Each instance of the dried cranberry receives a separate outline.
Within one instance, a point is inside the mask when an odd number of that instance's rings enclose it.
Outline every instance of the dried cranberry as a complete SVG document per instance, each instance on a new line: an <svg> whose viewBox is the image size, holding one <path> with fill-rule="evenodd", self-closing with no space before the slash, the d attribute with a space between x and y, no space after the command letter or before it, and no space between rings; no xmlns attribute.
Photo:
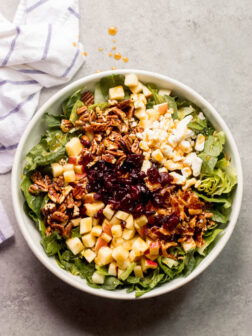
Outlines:
<svg viewBox="0 0 252 336"><path fill-rule="evenodd" d="M148 168L147 175L149 180L152 184L159 183L160 181L160 174L157 168L153 167L149 169Z"/></svg>
<svg viewBox="0 0 252 336"><path fill-rule="evenodd" d="M79 164L84 166L84 167L89 163L93 161L93 157L89 152L88 154L84 154L81 158L80 157Z"/></svg>

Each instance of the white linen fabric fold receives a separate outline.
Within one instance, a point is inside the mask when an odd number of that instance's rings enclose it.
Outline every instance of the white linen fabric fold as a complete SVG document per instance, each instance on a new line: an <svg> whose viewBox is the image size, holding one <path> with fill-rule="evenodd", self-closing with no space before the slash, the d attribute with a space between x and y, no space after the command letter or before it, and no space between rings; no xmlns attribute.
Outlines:
<svg viewBox="0 0 252 336"><path fill-rule="evenodd" d="M83 47L79 40L79 15L78 0L21 0L18 7L13 23L9 22L0 13L0 173L7 173L11 168L14 154L20 138L28 122L34 113L38 103L41 87L50 87L62 84L70 80L84 61Z"/></svg>

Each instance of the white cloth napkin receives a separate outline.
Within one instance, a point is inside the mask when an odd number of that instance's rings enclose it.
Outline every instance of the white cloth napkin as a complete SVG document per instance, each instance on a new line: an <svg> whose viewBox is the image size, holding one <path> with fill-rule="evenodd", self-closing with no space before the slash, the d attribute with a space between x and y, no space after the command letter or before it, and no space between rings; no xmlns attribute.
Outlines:
<svg viewBox="0 0 252 336"><path fill-rule="evenodd" d="M78 0L21 0L18 7L13 23L9 22L0 13L0 174L8 172L11 168L14 154L20 138L28 122L33 115L38 103L41 87L50 87L64 83L70 80L77 71L84 61L83 48L79 40L79 17ZM0 244L13 235L13 230L5 210L0 201Z"/></svg>
<svg viewBox="0 0 252 336"><path fill-rule="evenodd" d="M38 103L41 87L50 87L64 83L70 80L82 64L84 60L82 45L79 41L79 17L78 0L21 0L18 7L13 24L0 15L0 173L5 173L11 169L14 154L20 138L28 122L34 113Z"/></svg>

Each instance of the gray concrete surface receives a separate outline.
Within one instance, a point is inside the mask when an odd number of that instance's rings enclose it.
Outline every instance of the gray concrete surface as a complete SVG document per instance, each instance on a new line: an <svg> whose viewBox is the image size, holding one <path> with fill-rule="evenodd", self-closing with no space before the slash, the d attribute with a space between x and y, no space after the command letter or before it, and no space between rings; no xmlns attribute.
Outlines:
<svg viewBox="0 0 252 336"><path fill-rule="evenodd" d="M193 0L153 0L123 1L109 0L81 0L81 38L88 54L86 63L75 79L93 73L98 69L105 70L113 66L127 68L137 68L151 70L171 76L191 86L210 101L224 118L231 129L238 145L243 163L245 178L245 190L242 209L238 223L232 237L224 250L214 263L199 277L184 287L164 296L144 301L132 302L110 301L84 294L63 283L43 267L30 251L19 231L13 212L10 190L10 174L0 177L0 196L8 212L15 230L15 238L0 248L0 335L151 335L202 336L214 335L245 336L252 334L252 263L251 259L252 251L251 200L252 196L252 154L251 150L252 142L252 84L252 2L248 0L211 1ZM116 37L118 50L129 57L129 63L118 62L108 58L107 53L112 44L112 38L107 35L107 27L111 25L118 25L119 31ZM0 10L7 18L12 19L18 0L2 1L0 3ZM58 88L44 90L41 96L40 104L46 101ZM106 52L98 52L98 47L103 47Z"/></svg>

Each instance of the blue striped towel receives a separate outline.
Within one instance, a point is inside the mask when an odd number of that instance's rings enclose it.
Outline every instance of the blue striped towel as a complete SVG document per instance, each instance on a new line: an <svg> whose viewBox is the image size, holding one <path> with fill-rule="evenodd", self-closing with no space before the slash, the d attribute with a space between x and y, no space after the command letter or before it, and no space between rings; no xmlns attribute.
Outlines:
<svg viewBox="0 0 252 336"><path fill-rule="evenodd" d="M83 48L79 40L79 5L78 0L21 0L18 7L13 23L9 22L0 13L0 173L7 173L11 168L14 154L20 138L28 122L34 113L38 103L41 87L50 87L65 83L71 79L84 61Z"/></svg>
<svg viewBox="0 0 252 336"><path fill-rule="evenodd" d="M38 104L39 96L42 87L50 87L65 83L72 78L84 61L83 48L79 40L79 17L78 0L21 0L18 7L13 23L9 22L0 13L0 174L8 172L11 168L15 151L21 136L28 122L34 113ZM7 215L1 203L0 204L1 221L0 226L0 244L13 235L13 230Z"/></svg>

